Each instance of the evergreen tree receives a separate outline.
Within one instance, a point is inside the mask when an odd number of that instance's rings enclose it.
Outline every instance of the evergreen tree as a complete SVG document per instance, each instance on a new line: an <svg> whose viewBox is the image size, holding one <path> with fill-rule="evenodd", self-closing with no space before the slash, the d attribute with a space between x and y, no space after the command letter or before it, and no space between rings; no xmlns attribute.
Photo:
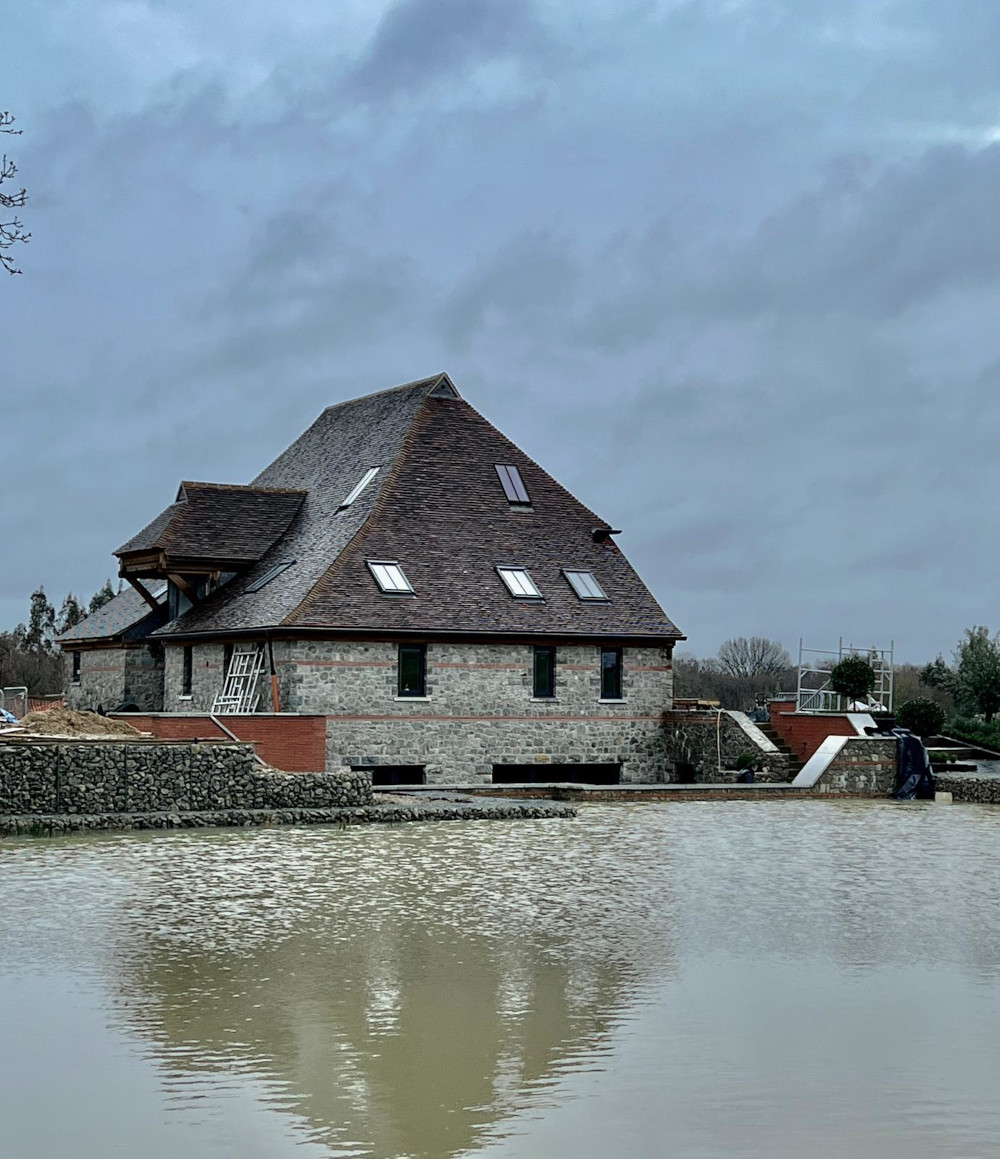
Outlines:
<svg viewBox="0 0 1000 1159"><path fill-rule="evenodd" d="M81 622L87 614L74 594L68 593L62 603L55 628L56 634L60 635Z"/></svg>
<svg viewBox="0 0 1000 1159"><path fill-rule="evenodd" d="M965 639L960 642L955 654L957 662L954 679L954 693L959 706L966 713L981 713L988 724L1000 708L1000 637L991 637L986 626L976 626L965 631Z"/></svg>
<svg viewBox="0 0 1000 1159"><path fill-rule="evenodd" d="M103 586L95 592L90 601L88 609L88 614L92 614L98 610L111 600L115 595L110 578L105 581Z"/></svg>
<svg viewBox="0 0 1000 1159"><path fill-rule="evenodd" d="M56 611L54 607L47 598L43 587L39 587L31 595L30 609L28 626L19 625L15 632L21 635L26 649L35 653L46 653L51 651L55 630Z"/></svg>

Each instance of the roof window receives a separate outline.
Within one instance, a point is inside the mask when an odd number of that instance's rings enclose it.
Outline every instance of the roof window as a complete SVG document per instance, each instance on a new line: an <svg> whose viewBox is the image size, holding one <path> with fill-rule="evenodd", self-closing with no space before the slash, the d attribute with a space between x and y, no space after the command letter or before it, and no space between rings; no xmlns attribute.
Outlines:
<svg viewBox="0 0 1000 1159"><path fill-rule="evenodd" d="M372 561L368 560L367 564L382 592L393 594L413 594L413 589L398 563L394 561Z"/></svg>
<svg viewBox="0 0 1000 1159"><path fill-rule="evenodd" d="M257 592L293 565L296 560L286 560L278 563L269 569L262 575L244 589L244 594Z"/></svg>
<svg viewBox="0 0 1000 1159"><path fill-rule="evenodd" d="M510 592L515 598L524 599L542 599L541 595L526 569L521 568L497 567L497 571Z"/></svg>
<svg viewBox="0 0 1000 1159"><path fill-rule="evenodd" d="M564 575L576 594L581 600L590 601L608 601L608 598L597 581L592 572L586 571L564 570Z"/></svg>
<svg viewBox="0 0 1000 1159"><path fill-rule="evenodd" d="M527 506L531 502L517 467L510 465L496 465L496 470L504 490L507 499L512 505Z"/></svg>
<svg viewBox="0 0 1000 1159"><path fill-rule="evenodd" d="M380 468L376 466L368 469L359 481L342 502L338 510L342 510L352 505L378 473Z"/></svg>

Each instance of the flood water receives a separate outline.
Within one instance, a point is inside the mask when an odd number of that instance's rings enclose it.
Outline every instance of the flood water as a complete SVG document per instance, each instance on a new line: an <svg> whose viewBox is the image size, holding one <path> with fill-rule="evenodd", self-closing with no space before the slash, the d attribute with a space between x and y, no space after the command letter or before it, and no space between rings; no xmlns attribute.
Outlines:
<svg viewBox="0 0 1000 1159"><path fill-rule="evenodd" d="M481 1156L485 1159L606 1159L616 1156L689 1159L994 1159L1000 1142L1000 808L851 802L781 801L589 806L577 820L171 833L0 842L0 1154L6 1159L167 1159Z"/></svg>

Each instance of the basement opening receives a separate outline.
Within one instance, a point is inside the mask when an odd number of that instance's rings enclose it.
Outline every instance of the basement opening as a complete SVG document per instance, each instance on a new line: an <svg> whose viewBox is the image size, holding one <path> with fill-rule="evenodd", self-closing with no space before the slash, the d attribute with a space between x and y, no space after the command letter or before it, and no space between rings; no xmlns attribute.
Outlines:
<svg viewBox="0 0 1000 1159"><path fill-rule="evenodd" d="M425 766L419 765L351 765L352 771L365 771L371 773L373 786L401 785L422 784L426 783Z"/></svg>
<svg viewBox="0 0 1000 1159"><path fill-rule="evenodd" d="M492 780L494 784L539 783L565 782L596 785L615 785L620 783L620 763L570 764L533 764L494 764L492 768Z"/></svg>

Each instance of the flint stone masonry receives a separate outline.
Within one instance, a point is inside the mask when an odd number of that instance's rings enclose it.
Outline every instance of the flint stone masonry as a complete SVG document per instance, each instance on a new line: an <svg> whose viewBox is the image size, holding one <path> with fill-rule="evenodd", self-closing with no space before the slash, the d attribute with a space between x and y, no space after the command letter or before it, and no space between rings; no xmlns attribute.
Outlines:
<svg viewBox="0 0 1000 1159"><path fill-rule="evenodd" d="M624 648L623 699L615 702L600 701L600 646L574 644L557 647L556 697L540 701L532 698L533 646L525 644L428 643L426 699L397 697L397 643L385 641L276 640L273 644L282 711L327 716L326 769L385 764L425 766L428 781L490 782L493 764L547 763L558 764L597 763L620 764L623 781L663 781L667 754L660 714L672 698L672 670L668 648ZM166 644L165 710L208 711L222 684L224 644L193 644L191 698L181 699L182 646Z"/></svg>
<svg viewBox="0 0 1000 1159"><path fill-rule="evenodd" d="M882 739L863 737L850 737L814 786L814 790L823 793L845 793L863 795L889 796L895 787L898 764L897 743L895 739Z"/></svg>
<svg viewBox="0 0 1000 1159"><path fill-rule="evenodd" d="M675 711L664 713L665 740L670 766L667 780L674 782L679 778L678 766L684 764L693 767L695 782L716 783L735 780L735 763L742 753L752 753L756 763L756 781L781 782L788 780L790 775L786 756L742 713L724 709L720 717L715 713ZM720 747L721 752L722 774L718 768Z"/></svg>
<svg viewBox="0 0 1000 1159"><path fill-rule="evenodd" d="M116 739L87 741L0 741L0 814L86 814L357 807L371 804L371 775L361 772L286 774L260 768L250 745L135 742Z"/></svg>
<svg viewBox="0 0 1000 1159"><path fill-rule="evenodd" d="M960 774L952 773L948 774L935 774L935 787L937 791L951 793L954 802L989 804L1000 804L1000 777L994 775L971 773Z"/></svg>
<svg viewBox="0 0 1000 1159"><path fill-rule="evenodd" d="M63 653L64 685L67 706L73 709L96 709L99 705L108 711L125 702L134 702L143 710L152 711L162 704L164 691L164 658L159 644L134 644L126 647L108 648L80 647L80 680L74 683L72 679L73 651Z"/></svg>

